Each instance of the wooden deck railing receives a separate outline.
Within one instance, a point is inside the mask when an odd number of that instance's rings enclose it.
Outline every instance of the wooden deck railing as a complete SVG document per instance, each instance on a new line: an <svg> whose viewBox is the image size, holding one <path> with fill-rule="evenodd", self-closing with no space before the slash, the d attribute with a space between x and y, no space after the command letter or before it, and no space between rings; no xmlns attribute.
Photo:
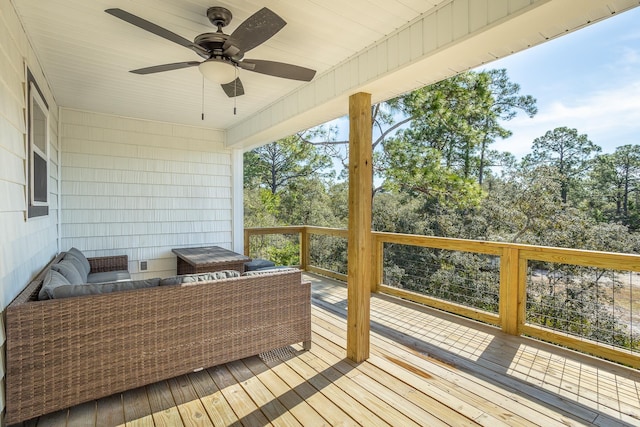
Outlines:
<svg viewBox="0 0 640 427"><path fill-rule="evenodd" d="M637 340L640 327L637 319L640 305L640 278L633 282L634 273L640 272L640 256L636 255L516 244L377 232L373 232L374 256L372 262L373 276L372 291L385 293L498 326L506 333L514 335L525 335L551 342L621 363L640 369L640 351ZM532 272L535 264L552 263L573 268L577 266L609 270L612 275L626 272L630 278L624 295L629 299L628 311L630 332L628 346L613 345L588 339L578 333L549 328L542 324L527 320L527 307L528 301L527 284L542 280ZM495 266L488 276L488 288L494 286L497 309L493 311L472 306L460 301L455 302L385 283L385 253L390 245L407 247L416 252L420 248L447 253L458 253L488 258L486 263ZM346 281L346 245L348 230L308 226L293 227L246 228L244 242L245 254L255 256L252 252L251 236L288 235L295 237L299 246L299 265L302 269ZM329 245L345 255L339 270L314 263L314 245L321 245L321 239L333 239ZM406 263L402 272L417 279L429 274L420 263ZM478 278L465 278L473 286ZM604 295L604 290L597 289L595 295ZM595 283L612 283L608 278ZM566 285L560 284L558 289L565 292ZM615 286L611 285L611 291L615 295Z"/></svg>

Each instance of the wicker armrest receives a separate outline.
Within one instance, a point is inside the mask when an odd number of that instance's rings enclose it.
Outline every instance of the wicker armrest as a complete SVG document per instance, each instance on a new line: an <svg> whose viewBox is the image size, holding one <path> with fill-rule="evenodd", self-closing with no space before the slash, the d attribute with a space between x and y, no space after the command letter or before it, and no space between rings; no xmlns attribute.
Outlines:
<svg viewBox="0 0 640 427"><path fill-rule="evenodd" d="M128 255L118 255L116 256L111 256L99 257L87 258L91 267L91 273L111 271L124 270L128 270Z"/></svg>

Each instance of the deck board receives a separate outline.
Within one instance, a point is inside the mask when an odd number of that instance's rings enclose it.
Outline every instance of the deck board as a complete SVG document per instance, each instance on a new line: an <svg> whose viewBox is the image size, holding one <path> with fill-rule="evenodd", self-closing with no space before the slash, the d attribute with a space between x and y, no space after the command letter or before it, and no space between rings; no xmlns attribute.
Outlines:
<svg viewBox="0 0 640 427"><path fill-rule="evenodd" d="M375 414L373 409L368 408L338 385L333 382L327 377L325 372L310 365L300 358L295 358L284 362L293 369L311 385L315 388L314 393L321 393L339 407L359 425L381 426L388 424Z"/></svg>
<svg viewBox="0 0 640 427"><path fill-rule="evenodd" d="M395 352L381 338L373 338L373 357L381 356L371 361L377 366L388 371L392 375L405 381L417 390L421 390L446 409L442 411L432 403L427 408L433 413L442 413L442 419L455 421L454 425L462 425L466 424L463 419L458 419L452 412L452 408L456 409L459 413L484 425L532 425L524 419L520 420L513 412L501 408L496 402L504 401L504 396L494 393L487 389L484 384L479 386L473 382L465 380L460 374L455 367L430 359L431 365L421 369L422 360L417 359L425 357L415 356L413 361L410 356L401 351ZM333 336L333 341L341 338Z"/></svg>
<svg viewBox="0 0 640 427"><path fill-rule="evenodd" d="M122 426L125 424L123 404L122 401L122 396L118 394L119 395L113 395L97 401L96 423L96 427Z"/></svg>
<svg viewBox="0 0 640 427"><path fill-rule="evenodd" d="M166 381L161 381L147 386L147 393L152 414L153 419L156 426L161 427L182 426L183 424L180 414L168 384Z"/></svg>
<svg viewBox="0 0 640 427"><path fill-rule="evenodd" d="M238 417L241 424L246 425L250 425L263 426L272 425L256 405L240 384L234 378L226 366L218 366L207 370L222 393Z"/></svg>
<svg viewBox="0 0 640 427"><path fill-rule="evenodd" d="M67 421L67 427L95 427L96 423L96 415L97 405L95 401L92 401L72 407L69 410Z"/></svg>
<svg viewBox="0 0 640 427"><path fill-rule="evenodd" d="M546 425L562 425L533 410L521 401L513 402L512 391L494 387L489 383L479 382L476 378L468 377L457 367L420 354L407 354L401 349L397 350L381 341L374 340L373 357L380 356L380 360L373 360L376 366L386 369L397 377L403 379L419 390L423 391L434 398L437 402L444 403L449 411L453 408L484 425L537 425L541 421L546 421ZM445 419L450 420L453 415L445 412ZM434 411L433 406L429 406L429 410ZM458 425L462 421L458 421L453 425ZM530 418L536 422L528 421ZM417 373L420 378L415 378Z"/></svg>
<svg viewBox="0 0 640 427"><path fill-rule="evenodd" d="M123 393L124 416L125 416L126 427L151 427L155 425L153 419L151 409L146 390L143 386L136 389L127 391Z"/></svg>
<svg viewBox="0 0 640 427"><path fill-rule="evenodd" d="M333 349L329 350L324 346L328 342L321 336L317 335L313 338L322 344L311 349L315 354L322 359L332 363L345 374L355 379L363 386L381 396L396 408L419 424L433 426L441 426L453 424L463 426L477 424L469 419L421 392L394 376L381 369L376 369L375 365L368 363L359 364L357 370L360 374L354 375L353 371L347 372L343 367L346 363L354 367L355 363L344 359L340 360L341 354L334 353ZM482 412L478 412L479 417Z"/></svg>
<svg viewBox="0 0 640 427"><path fill-rule="evenodd" d="M48 415L37 420L37 426L42 427L65 427L67 420L68 410L61 410ZM24 424L27 425L27 423Z"/></svg>
<svg viewBox="0 0 640 427"><path fill-rule="evenodd" d="M249 370L242 361L236 361L231 363L227 364L228 369L239 384L241 384L244 390L259 407L261 411L269 420L275 426L291 427L302 426L297 420L277 398L262 381Z"/></svg>
<svg viewBox="0 0 640 427"><path fill-rule="evenodd" d="M327 421L307 402L304 399L288 386L286 382L282 379L272 370L258 357L254 357L243 360L244 365L270 390L286 408L298 421L301 425L314 426L318 426L327 425Z"/></svg>
<svg viewBox="0 0 640 427"><path fill-rule="evenodd" d="M322 393L321 393L294 369L287 364L275 361L267 361L266 363L273 372L289 386L292 391L311 406L327 421L328 425L335 426L354 426L358 425L347 413L348 409L340 407Z"/></svg>
<svg viewBox="0 0 640 427"><path fill-rule="evenodd" d="M357 369L357 374L351 375L344 375L354 371L355 367L347 363L343 360L335 360L331 363L316 352L317 353L303 353L300 358L316 369L321 371L324 377L340 388L360 403L367 408L378 408L375 415L390 425L415 426L420 425L403 413L395 406L389 403L392 392L389 388L385 387L378 388L378 393L373 393L375 390L371 387L367 387L367 384L372 385L372 381L367 381L367 376Z"/></svg>
<svg viewBox="0 0 640 427"><path fill-rule="evenodd" d="M202 427L214 426L209 417L205 408L199 398L188 377L184 375L179 377L173 378L168 381L171 394L177 406L180 418L185 426L204 426Z"/></svg>
<svg viewBox="0 0 640 427"><path fill-rule="evenodd" d="M100 426L178 426L183 425L244 426L266 425L283 426L421 425L430 426L559 426L563 425L640 426L640 372L574 352L525 338L506 335L494 327L454 316L384 295L373 295L371 301L371 358L359 364L346 359L346 287L339 282L313 275L306 275L312 282L313 297L312 320L313 343L310 352L297 345L208 369L111 396L41 417L22 425L53 426L93 425Z"/></svg>
<svg viewBox="0 0 640 427"><path fill-rule="evenodd" d="M239 425L238 418L233 410L207 371L201 371L189 374L189 378L199 398L203 404L212 423L215 427L226 426Z"/></svg>

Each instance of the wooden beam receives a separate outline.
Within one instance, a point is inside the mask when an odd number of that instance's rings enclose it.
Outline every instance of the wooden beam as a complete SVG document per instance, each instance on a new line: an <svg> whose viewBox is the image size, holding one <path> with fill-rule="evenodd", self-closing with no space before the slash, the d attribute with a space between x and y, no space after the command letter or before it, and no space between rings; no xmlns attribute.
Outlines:
<svg viewBox="0 0 640 427"><path fill-rule="evenodd" d="M249 256L250 252L250 239L251 235L249 230L245 228L244 233L244 255Z"/></svg>
<svg viewBox="0 0 640 427"><path fill-rule="evenodd" d="M350 120L349 145L349 189L348 280L347 343L347 357L357 363L368 359L370 348L370 299L372 272L372 259L373 255L371 227L372 187L372 139L371 94L357 93L349 97L349 116Z"/></svg>
<svg viewBox="0 0 640 427"><path fill-rule="evenodd" d="M383 285L384 275L384 243L376 239L372 235L372 242L374 249L373 268L374 268L373 272L372 285L371 291L375 293L379 292L379 288L382 283Z"/></svg>
<svg viewBox="0 0 640 427"><path fill-rule="evenodd" d="M305 226L299 235L300 247L300 263L301 269L307 271L310 263L310 235Z"/></svg>

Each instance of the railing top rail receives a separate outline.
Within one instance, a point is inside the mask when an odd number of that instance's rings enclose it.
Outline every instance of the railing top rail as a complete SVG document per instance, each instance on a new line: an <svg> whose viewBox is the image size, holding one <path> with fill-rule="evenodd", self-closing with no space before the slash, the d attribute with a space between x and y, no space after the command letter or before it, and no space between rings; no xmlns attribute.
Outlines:
<svg viewBox="0 0 640 427"><path fill-rule="evenodd" d="M549 247L515 243L439 237L372 231L374 243L393 243L442 249L486 254L500 256L505 249L518 249L520 253L520 258L534 260L595 267L602 268L640 272L640 255L567 248ZM342 237L347 237L348 233L347 229L311 226L280 226L278 227L266 227L246 228L245 232L251 235L266 234L288 234L304 232L315 234L332 235Z"/></svg>
<svg viewBox="0 0 640 427"><path fill-rule="evenodd" d="M348 230L346 229L334 228L328 227L306 226L307 232L314 234L329 235L347 238L348 236Z"/></svg>
<svg viewBox="0 0 640 427"><path fill-rule="evenodd" d="M245 228L245 233L250 235L273 234L293 234L302 232L305 228L305 226L278 226L274 227L257 227Z"/></svg>
<svg viewBox="0 0 640 427"><path fill-rule="evenodd" d="M618 253L570 248L562 248L513 243L426 236L381 232L373 232L374 239L379 242L405 244L443 249L501 255L506 248L520 250L520 258L542 261L571 264L634 271L640 271L640 255L636 254Z"/></svg>
<svg viewBox="0 0 640 427"><path fill-rule="evenodd" d="M397 233L381 232L373 232L374 241L382 243L393 243L442 249L463 251L497 255L501 255L505 245L496 242L449 238L415 235Z"/></svg>

